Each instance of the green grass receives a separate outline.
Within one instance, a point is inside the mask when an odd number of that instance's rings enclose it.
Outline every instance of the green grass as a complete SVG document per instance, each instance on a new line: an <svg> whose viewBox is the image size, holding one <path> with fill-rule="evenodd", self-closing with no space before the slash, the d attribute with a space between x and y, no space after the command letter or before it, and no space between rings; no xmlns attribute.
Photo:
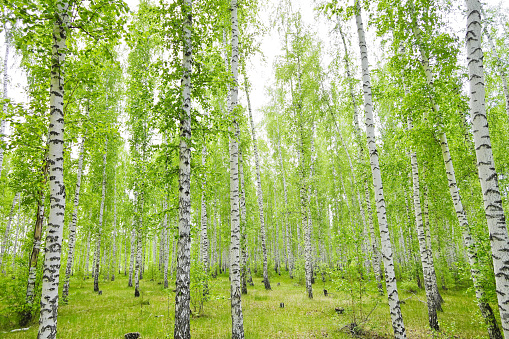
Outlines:
<svg viewBox="0 0 509 339"><path fill-rule="evenodd" d="M145 279L140 282L142 297L134 299L134 289L127 287L127 280L122 274L113 282L100 282L103 295L93 293L93 280L72 279L69 305L60 305L58 320L58 338L123 338L123 334L136 331L141 333L143 338L173 338L174 294L171 290L164 290L158 280L150 282L150 274L146 274ZM255 286L249 288L249 294L242 297L245 333L246 339L291 338L352 338L349 334L339 329L351 322L352 311L347 295L332 291L328 283L317 282L314 286L314 300L308 299L304 288L288 277L271 277L272 291L265 291L260 277L255 279ZM442 333L435 338L483 338L487 337L472 296L459 291L444 291L443 296L446 301L443 312L438 314ZM229 295L229 281L225 275L210 282L211 300L206 303L203 314L191 320L192 338L230 338L231 325ZM427 328L427 311L424 292L420 291L417 295L401 293L403 317L409 338L431 338L432 334ZM367 333L366 338L391 338L392 329L385 295L371 315L370 320L363 325ZM36 338L38 326L37 318L28 331L5 334L1 333L10 329L1 329L0 338ZM374 296L365 301L363 308L365 313L369 313L377 302ZM345 314L337 316L334 307L345 307ZM324 287L334 294L330 297L325 297L322 292ZM285 308L279 308L280 301L285 303ZM141 305L147 301L150 305Z"/></svg>

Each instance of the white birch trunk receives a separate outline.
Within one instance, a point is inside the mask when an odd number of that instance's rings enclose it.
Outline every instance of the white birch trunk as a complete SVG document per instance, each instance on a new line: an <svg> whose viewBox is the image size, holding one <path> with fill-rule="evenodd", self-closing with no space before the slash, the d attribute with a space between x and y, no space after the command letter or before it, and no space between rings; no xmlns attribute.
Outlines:
<svg viewBox="0 0 509 339"><path fill-rule="evenodd" d="M231 61L231 73L233 84L230 89L230 100L228 109L228 113L233 122L229 130L234 133L233 138L230 138L230 181L231 231L230 257L231 301L232 333L232 339L244 339L243 313L242 311L241 294L240 259L240 245L241 240L240 229L240 215L239 211L240 207L239 194L239 176L238 145L240 136L238 132L237 119L235 112L238 99L238 77L239 49L238 45L239 39L238 19L237 15L238 7L237 0L231 0L230 14L232 31L231 32L231 46L232 50ZM268 277L265 283L268 284Z"/></svg>
<svg viewBox="0 0 509 339"><path fill-rule="evenodd" d="M466 36L467 52L467 58L470 81L470 116L472 120L473 131L477 162L478 173L481 184L486 218L488 223L498 303L502 326L505 338L509 338L509 273L509 238L505 219L492 150L485 105L485 93L484 82L483 57L481 42L481 5L479 0L466 0L467 8L467 32Z"/></svg>
<svg viewBox="0 0 509 339"><path fill-rule="evenodd" d="M117 246L116 242L117 242L116 238L117 234L117 210L116 189L116 179L114 179L114 190L113 194L114 202L114 213L113 222L112 243L112 262L113 260L112 266L113 268L111 277L111 281L115 281L115 273L117 269L118 265L117 264Z"/></svg>
<svg viewBox="0 0 509 339"><path fill-rule="evenodd" d="M394 269L392 245L391 244L384 197L382 181L375 136L375 121L373 115L373 109L368 58L366 41L362 21L359 0L356 0L356 19L361 57L363 77L363 87L365 107L366 129L368 148L375 192L378 220L379 224L382 248L382 255L384 263L387 293L394 335L396 339L406 338L406 333L401 312Z"/></svg>
<svg viewBox="0 0 509 339"><path fill-rule="evenodd" d="M164 289L168 288L168 277L169 255L169 242L168 240L171 236L170 232L170 228L168 222L167 207L168 209L167 202L167 198L165 195L165 198L163 202L163 210L164 215L163 220L164 244L165 242L164 251L164 270L163 274L164 278Z"/></svg>
<svg viewBox="0 0 509 339"><path fill-rule="evenodd" d="M268 262L267 258L266 237L265 222L264 217L263 196L263 192L261 184L260 162L259 157L257 142L254 123L252 116L252 112L249 97L249 91L248 84L246 79L245 85L245 89L248 105L248 109L251 128L251 132L252 136L255 159L256 172L257 186L257 199L259 211L261 244L263 257L263 278L266 291L271 289L268 273Z"/></svg>
<svg viewBox="0 0 509 339"><path fill-rule="evenodd" d="M283 180L284 204L284 214L285 230L286 246L286 250L287 270L288 268L290 278L293 278L293 268L294 264L293 259L292 245L291 236L291 229L289 225L289 220L288 199L286 179L284 168L284 164L282 156L281 145L280 139L281 140L279 128L279 120L277 120L277 125L278 139L277 143L278 151L278 155L281 172L282 182Z"/></svg>
<svg viewBox="0 0 509 339"><path fill-rule="evenodd" d="M99 271L101 259L100 252L101 254L101 247L102 229L104 208L106 193L106 181L107 149L108 141L106 138L105 144L105 148L103 158L102 188L101 202L99 214L98 230L97 235L96 244L95 259L94 282L94 292L99 292Z"/></svg>
<svg viewBox="0 0 509 339"><path fill-rule="evenodd" d="M430 274L431 268L429 265L430 261L428 257L429 253L426 244L426 235L422 215L422 209L420 199L420 193L419 172L416 153L417 152L411 151L410 157L411 161L413 189L413 195L414 209L418 239L421 261L423 272L425 287L427 301L429 325L431 329L439 331L439 327L438 322L435 303L435 299L432 288L432 280ZM413 129L410 117L408 120L408 125L409 129Z"/></svg>
<svg viewBox="0 0 509 339"><path fill-rule="evenodd" d="M201 248L202 260L206 274L208 275L209 271L209 262L208 258L209 254L209 248L207 228L207 210L205 193L206 189L206 174L204 171L204 178L202 182L201 207ZM203 146L202 153L202 167L205 168L206 162L207 150L206 146ZM208 287L204 288L207 292Z"/></svg>
<svg viewBox="0 0 509 339"><path fill-rule="evenodd" d="M89 274L89 270L90 252L91 234L90 230L88 233L87 239L86 252L86 265L85 263L86 268L85 269L87 278L88 280Z"/></svg>
<svg viewBox="0 0 509 339"><path fill-rule="evenodd" d="M134 280L135 288L135 292L134 296L139 298L140 294L139 287L139 282L142 278L143 272L145 255L144 251L143 240L143 234L142 230L143 224L144 200L144 186L142 182L141 189L139 203L138 214L135 215L136 219L136 252L135 269Z"/></svg>
<svg viewBox="0 0 509 339"><path fill-rule="evenodd" d="M79 155L76 186L75 190L73 212L70 223L69 228L68 252L67 257L67 263L66 267L64 284L62 292L62 296L63 302L67 302L68 298L70 281L70 277L72 273L72 269L73 265L75 248L76 236L76 227L80 193L80 192L83 164L84 151L84 147L85 137L87 133L86 128L82 139L80 143L79 151Z"/></svg>
<svg viewBox="0 0 509 339"><path fill-rule="evenodd" d="M49 147L47 159L49 166L50 209L45 247L45 254L42 283L41 304L38 335L38 339L55 338L57 332L58 298L59 275L65 211L65 188L63 174L64 158L64 76L62 70L65 62L67 29L69 18L68 11L69 1L63 0L56 3L54 17L51 65L50 100Z"/></svg>
<svg viewBox="0 0 509 339"><path fill-rule="evenodd" d="M475 242L471 235L470 227L466 215L459 192L452 160L449 150L448 142L445 133L442 133L440 140L441 148L447 176L449 189L455 210L457 218L462 229L462 235L464 244L466 249L476 296L479 308L487 326L490 339L501 339L503 338L492 310L488 302L486 301L484 289L480 282L482 278L479 268L477 253Z"/></svg>
<svg viewBox="0 0 509 339"><path fill-rule="evenodd" d="M44 218L45 202L45 197L44 190L41 190L36 216L36 221L34 229L34 236L32 251L30 256L29 267L26 296L26 303L29 309L33 305L35 294L35 287L37 271L38 258L41 247L41 243L43 223ZM32 316L31 312L29 311L23 315L22 325L26 325L31 320ZM46 169L49 168L45 165L44 175L46 175Z"/></svg>
<svg viewBox="0 0 509 339"><path fill-rule="evenodd" d="M12 221L14 217L14 211L19 198L20 194L21 193L17 192L14 197L12 203L10 212L5 231L0 250L0 267L2 267L2 272L6 273L5 272L5 270L2 266L3 261L3 257L6 252L8 247L9 247L9 235L12 222Z"/></svg>
<svg viewBox="0 0 509 339"><path fill-rule="evenodd" d="M20 221L21 213L21 202L20 202L18 210L17 219L17 224L14 242L13 252L12 257L13 255L12 264L12 269L14 274L15 267L15 263L17 256L17 249L19 236L19 232L21 228L24 228L24 222Z"/></svg>
<svg viewBox="0 0 509 339"><path fill-rule="evenodd" d="M191 240L190 236L191 226L191 187L190 189L191 163L191 83L192 63L193 59L192 52L192 0L184 0L181 8L185 18L183 25L183 36L184 40L183 47L184 54L183 61L182 90L182 109L180 116L179 172L179 215L178 228L179 232L177 264L176 283L174 339L190 339L190 250Z"/></svg>
<svg viewBox="0 0 509 339"><path fill-rule="evenodd" d="M247 255L246 248L247 244L246 237L247 216L246 209L245 184L244 180L243 163L243 157L242 152L239 146L239 164L240 186L241 190L240 199L240 203L241 221L240 225L241 239L241 290L242 294L247 294L247 278L246 263Z"/></svg>

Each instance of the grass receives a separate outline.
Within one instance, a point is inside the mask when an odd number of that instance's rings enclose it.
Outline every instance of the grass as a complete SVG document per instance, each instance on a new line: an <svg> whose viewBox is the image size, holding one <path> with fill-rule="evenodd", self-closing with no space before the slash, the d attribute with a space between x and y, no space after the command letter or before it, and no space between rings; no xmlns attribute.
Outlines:
<svg viewBox="0 0 509 339"><path fill-rule="evenodd" d="M173 338L174 294L171 289L164 290L159 280L151 281L148 273L140 283L142 296L134 299L134 289L127 287L127 279L122 274L113 282L101 282L102 295L93 292L93 279L83 280L76 277L72 279L69 305L60 305L58 320L58 338L122 338L127 332L140 332L143 338ZM351 322L352 312L347 296L333 291L329 283L318 282L313 286L315 299L308 299L304 287L296 284L294 280L284 277L275 276L271 278L272 291L265 291L260 277L255 279L255 286L249 288L249 294L242 297L245 333L246 339L293 338L352 338L349 334L339 329ZM438 314L442 333L433 335L428 329L424 291L415 294L400 293L401 300L405 300L402 310L408 338L485 338L487 333L478 314L477 307L472 296L460 291L446 291L442 293L446 302L443 306L444 311ZM230 338L231 325L228 276L222 276L210 282L211 300L206 303L202 315L191 318L191 334L193 338ZM372 313L369 321L364 324L365 338L391 338L392 329L385 295ZM36 338L38 327L37 318L28 331L11 333L1 333L11 329L0 329L0 337L9 339L20 338ZM377 302L377 296L366 300L364 306L365 313L369 313ZM337 315L334 307L345 307L345 314ZM326 287L333 295L326 298L321 291ZM282 301L285 305L284 309L279 307Z"/></svg>

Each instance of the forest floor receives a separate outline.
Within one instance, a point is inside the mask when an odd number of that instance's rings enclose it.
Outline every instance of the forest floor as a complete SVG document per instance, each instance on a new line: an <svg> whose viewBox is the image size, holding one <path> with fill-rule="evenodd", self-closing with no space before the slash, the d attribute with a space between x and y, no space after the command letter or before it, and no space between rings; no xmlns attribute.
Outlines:
<svg viewBox="0 0 509 339"><path fill-rule="evenodd" d="M93 279L72 278L69 305L60 305L58 317L58 338L122 338L127 332L140 332L143 338L173 338L174 301L175 293L170 289L164 290L158 279L151 280L150 272L146 272L144 279L140 282L141 298L134 298L134 289L127 287L127 278L122 274L113 282L100 282L101 296L93 292ZM248 289L248 294L242 296L245 334L246 339L291 338L353 338L344 327L352 322L354 311L348 295L334 292L330 282L317 281L314 285L314 299L308 299L305 288L286 276L271 276L272 291L265 291L261 278L255 278L255 286ZM486 334L474 298L463 291L446 291L442 293L445 300L444 311L438 314L442 333L432 334L428 329L424 291L414 294L400 292L400 299L405 300L402 310L408 338L485 338ZM191 318L191 334L193 338L230 338L231 328L229 293L229 281L227 276L221 276L210 281L210 300L205 303L202 314ZM364 333L360 338L391 338L392 330L386 298L373 297L364 299L363 308L364 316L373 310L368 321L362 325ZM38 329L37 318L27 331L4 333L14 328L0 328L0 338L36 338ZM345 308L344 314L336 314L335 307ZM323 288L329 290L333 295L324 297ZM284 303L285 307L280 309L280 303Z"/></svg>

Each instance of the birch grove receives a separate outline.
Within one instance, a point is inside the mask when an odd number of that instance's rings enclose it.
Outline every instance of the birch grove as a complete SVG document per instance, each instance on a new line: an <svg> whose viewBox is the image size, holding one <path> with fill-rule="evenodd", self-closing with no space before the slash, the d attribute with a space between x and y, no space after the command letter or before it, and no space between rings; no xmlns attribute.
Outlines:
<svg viewBox="0 0 509 339"><path fill-rule="evenodd" d="M79 337L172 338L414 337L509 338L508 230L505 212L509 211L509 124L507 4L469 0L459 3L417 0L328 0L314 4L284 0L241 2L237 0L131 1L11 1L0 3L2 51L2 110L0 121L0 333L7 337L70 338Z"/></svg>

